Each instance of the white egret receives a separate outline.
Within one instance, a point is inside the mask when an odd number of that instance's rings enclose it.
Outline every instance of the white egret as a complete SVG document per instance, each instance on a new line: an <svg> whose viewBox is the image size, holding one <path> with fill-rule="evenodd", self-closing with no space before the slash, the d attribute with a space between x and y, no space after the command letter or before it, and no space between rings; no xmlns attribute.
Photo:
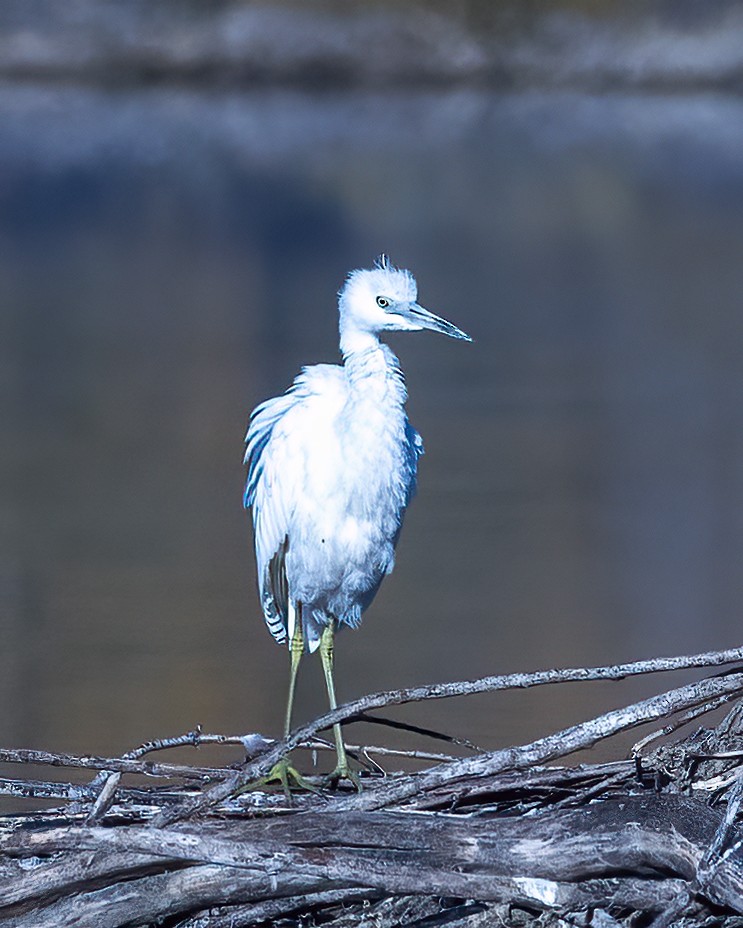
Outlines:
<svg viewBox="0 0 743 928"><path fill-rule="evenodd" d="M344 625L356 628L385 576L390 573L406 507L415 491L418 458L423 452L422 440L406 418L406 385L396 355L378 339L382 332L431 330L459 339L471 340L462 330L418 305L416 281L410 272L396 268L382 255L372 269L351 271L338 297L341 365L321 364L304 368L286 393L263 402L253 411L246 439L248 474L244 503L252 509L259 592L266 623L275 640L290 647L291 667L284 733L290 731L296 676L302 652L320 650L331 709L336 707L333 673L333 634ZM357 779L349 766L339 724L334 726L338 764L329 779ZM301 776L284 760L268 777L281 779L286 789L289 775L302 784Z"/></svg>

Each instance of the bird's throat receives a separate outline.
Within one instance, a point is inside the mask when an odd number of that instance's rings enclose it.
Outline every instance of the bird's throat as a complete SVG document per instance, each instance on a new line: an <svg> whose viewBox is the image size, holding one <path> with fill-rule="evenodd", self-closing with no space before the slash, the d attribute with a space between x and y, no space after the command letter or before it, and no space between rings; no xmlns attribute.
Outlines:
<svg viewBox="0 0 743 928"><path fill-rule="evenodd" d="M361 355L380 347L380 343L377 334L346 323L341 325L340 332L340 349L345 361L356 355Z"/></svg>
<svg viewBox="0 0 743 928"><path fill-rule="evenodd" d="M407 398L404 378L397 358L390 348L376 340L363 350L346 354L344 358L344 368L355 403L365 400L386 404L390 404L403 406Z"/></svg>

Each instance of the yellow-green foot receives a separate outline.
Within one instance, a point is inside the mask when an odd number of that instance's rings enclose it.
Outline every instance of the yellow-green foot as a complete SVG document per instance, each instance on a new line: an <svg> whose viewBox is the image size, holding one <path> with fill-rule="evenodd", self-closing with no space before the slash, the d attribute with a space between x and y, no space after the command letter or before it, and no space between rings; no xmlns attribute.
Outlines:
<svg viewBox="0 0 743 928"><path fill-rule="evenodd" d="M319 794L319 790L296 770L287 759L282 759L275 764L267 774L243 788L240 792L258 789L274 783L280 783L287 798L291 798L292 783L294 788Z"/></svg>
<svg viewBox="0 0 743 928"><path fill-rule="evenodd" d="M340 780L348 780L359 793L362 789L359 776L347 762L345 763L339 763L336 767L325 779L325 785L335 788L338 784Z"/></svg>

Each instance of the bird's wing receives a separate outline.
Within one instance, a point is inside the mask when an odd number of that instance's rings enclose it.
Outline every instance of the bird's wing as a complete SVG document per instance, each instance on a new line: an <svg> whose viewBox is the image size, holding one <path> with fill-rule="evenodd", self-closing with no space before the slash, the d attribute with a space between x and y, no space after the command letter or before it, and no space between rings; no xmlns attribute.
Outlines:
<svg viewBox="0 0 743 928"><path fill-rule="evenodd" d="M341 369L334 365L319 365L303 370L286 394L261 403L253 412L246 438L247 448L245 456L248 472L243 505L252 509L259 592L266 622L273 636L280 642L286 641L290 608L285 565L292 517L300 499L304 478L301 450L298 445L305 431L305 417L315 403L340 392L342 377Z"/></svg>
<svg viewBox="0 0 743 928"><path fill-rule="evenodd" d="M407 481L406 479L407 490L404 502L404 507L406 507L415 494L417 489L417 462L419 457L424 454L424 448L422 439L420 435L406 418L405 425L405 460Z"/></svg>
<svg viewBox="0 0 743 928"><path fill-rule="evenodd" d="M246 437L247 447L245 457L248 473L244 496L244 506L252 508L259 592L266 622L272 635L280 642L286 641L286 619L288 602L284 561L287 544L288 519L286 486L281 485L277 449L281 451L280 442L272 441L274 434L279 435L281 421L296 400L295 396L291 392L260 404L253 412Z"/></svg>

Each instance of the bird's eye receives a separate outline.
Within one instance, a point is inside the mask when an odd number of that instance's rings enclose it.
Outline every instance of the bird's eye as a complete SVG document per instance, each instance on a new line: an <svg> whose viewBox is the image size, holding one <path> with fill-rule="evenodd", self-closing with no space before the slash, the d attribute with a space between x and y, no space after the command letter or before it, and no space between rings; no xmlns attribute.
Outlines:
<svg viewBox="0 0 743 928"><path fill-rule="evenodd" d="M380 308L384 309L388 308L390 304L390 300L382 296L378 296L376 299L376 303Z"/></svg>

